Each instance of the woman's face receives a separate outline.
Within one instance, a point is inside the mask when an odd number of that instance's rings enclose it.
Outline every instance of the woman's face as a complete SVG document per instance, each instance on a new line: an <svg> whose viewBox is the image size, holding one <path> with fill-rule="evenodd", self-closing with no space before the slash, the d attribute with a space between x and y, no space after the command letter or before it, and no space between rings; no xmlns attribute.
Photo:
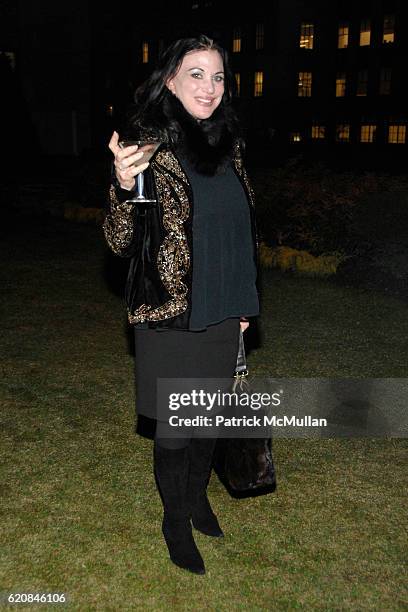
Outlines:
<svg viewBox="0 0 408 612"><path fill-rule="evenodd" d="M208 119L221 102L224 91L224 73L222 57L217 50L197 50L186 54L177 73L166 82L167 87L180 101L188 113L198 120Z"/></svg>

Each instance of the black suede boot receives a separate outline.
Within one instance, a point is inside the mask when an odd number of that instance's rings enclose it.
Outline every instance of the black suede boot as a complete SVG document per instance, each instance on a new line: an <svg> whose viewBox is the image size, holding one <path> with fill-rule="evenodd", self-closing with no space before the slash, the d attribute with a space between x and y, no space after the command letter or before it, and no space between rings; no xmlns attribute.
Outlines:
<svg viewBox="0 0 408 612"><path fill-rule="evenodd" d="M187 496L189 461L188 447L180 449L169 449L161 447L155 441L154 452L155 471L164 507L164 515L162 527L163 534L170 554L170 558L177 566L198 574L205 574L205 568L203 560L193 538Z"/></svg>
<svg viewBox="0 0 408 612"><path fill-rule="evenodd" d="M193 438L189 446L190 456L190 469L188 491L188 496L192 521L194 527L206 535L216 537L220 537L224 536L223 532L220 527L217 518L211 508L206 491L211 471L213 453L217 439L211 438Z"/></svg>

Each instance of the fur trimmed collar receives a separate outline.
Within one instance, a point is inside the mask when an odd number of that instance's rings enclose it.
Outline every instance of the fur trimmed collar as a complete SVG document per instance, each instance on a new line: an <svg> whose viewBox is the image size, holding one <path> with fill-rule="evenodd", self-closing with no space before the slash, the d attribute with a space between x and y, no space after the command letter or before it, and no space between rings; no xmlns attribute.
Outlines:
<svg viewBox="0 0 408 612"><path fill-rule="evenodd" d="M198 173L210 176L224 173L232 159L236 137L235 117L229 117L224 107L219 106L214 112L210 118L199 122L190 115L184 108L181 102L173 94L169 93L165 106L165 114L176 129L174 131L178 136L174 143L176 152L187 160Z"/></svg>

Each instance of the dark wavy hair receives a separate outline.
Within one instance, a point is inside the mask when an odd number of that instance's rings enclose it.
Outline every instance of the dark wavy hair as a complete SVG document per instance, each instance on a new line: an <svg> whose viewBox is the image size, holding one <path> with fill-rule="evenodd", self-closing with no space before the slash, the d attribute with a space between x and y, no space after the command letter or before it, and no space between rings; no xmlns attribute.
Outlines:
<svg viewBox="0 0 408 612"><path fill-rule="evenodd" d="M231 105L236 89L235 79L230 67L227 51L212 39L203 34L197 37L183 38L175 41L162 53L154 70L150 76L136 91L134 97L134 103L127 113L127 125L129 130L140 125L165 131L169 135L171 140L177 140L177 131L172 120L171 109L171 104L167 103L172 94L166 86L166 82L177 73L186 54L200 50L216 50L222 58L224 71L224 93L219 108L230 128L237 123L236 117Z"/></svg>

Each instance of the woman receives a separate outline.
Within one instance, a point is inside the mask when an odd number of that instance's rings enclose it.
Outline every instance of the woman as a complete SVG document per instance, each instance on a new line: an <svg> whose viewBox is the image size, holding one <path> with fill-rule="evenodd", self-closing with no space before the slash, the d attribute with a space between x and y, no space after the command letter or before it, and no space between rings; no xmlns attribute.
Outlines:
<svg viewBox="0 0 408 612"><path fill-rule="evenodd" d="M144 154L134 146L120 148L118 134L114 132L109 145L114 157L114 175L104 232L109 245L116 254L131 257L126 293L129 320L135 327L137 414L157 419L154 447L154 465L164 507L162 530L173 563L197 574L205 574L204 563L193 537L191 525L209 536L220 537L223 533L208 501L206 490L216 438L200 437L193 431L176 439L169 434L169 424L156 413L156 378L231 378L236 362L240 330L248 327L247 317L258 315L259 307L256 286L256 242L252 194L242 162L236 117L231 107L233 80L225 51L206 36L178 40L165 51L151 77L136 91L136 109L129 120L128 135L159 133L162 143L149 163L134 165ZM144 171L146 194L158 204L142 206L125 202L135 188L135 176Z"/></svg>

